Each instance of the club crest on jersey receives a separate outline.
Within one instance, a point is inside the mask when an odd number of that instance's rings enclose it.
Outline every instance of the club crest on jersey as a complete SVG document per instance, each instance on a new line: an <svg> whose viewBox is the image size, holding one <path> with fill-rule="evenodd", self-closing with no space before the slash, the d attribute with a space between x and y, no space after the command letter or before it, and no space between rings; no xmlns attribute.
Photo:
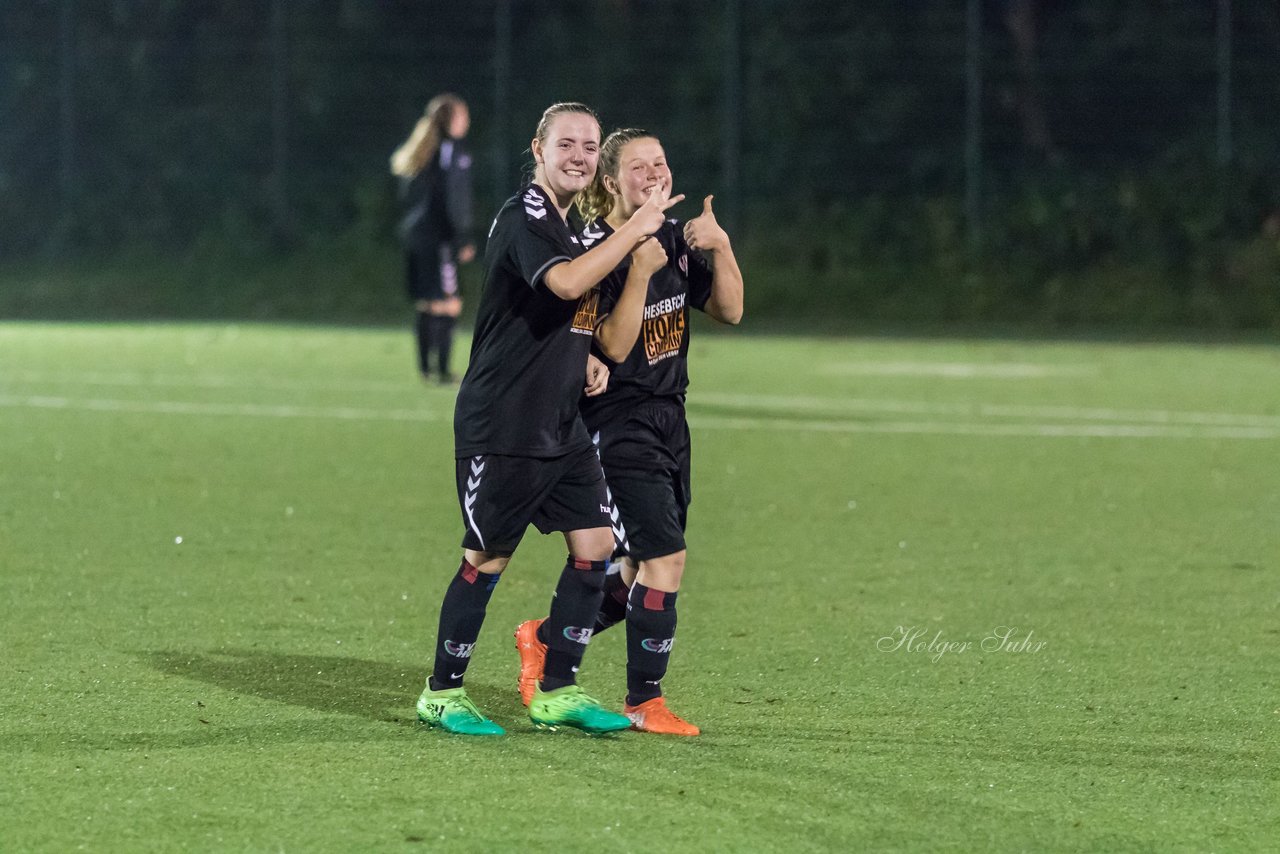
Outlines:
<svg viewBox="0 0 1280 854"><path fill-rule="evenodd" d="M536 189L530 188L523 197L522 201L527 215L530 219L542 220L546 218L545 202Z"/></svg>
<svg viewBox="0 0 1280 854"><path fill-rule="evenodd" d="M687 277L688 275L688 257L687 253L682 253L678 261L678 266L682 273Z"/></svg>

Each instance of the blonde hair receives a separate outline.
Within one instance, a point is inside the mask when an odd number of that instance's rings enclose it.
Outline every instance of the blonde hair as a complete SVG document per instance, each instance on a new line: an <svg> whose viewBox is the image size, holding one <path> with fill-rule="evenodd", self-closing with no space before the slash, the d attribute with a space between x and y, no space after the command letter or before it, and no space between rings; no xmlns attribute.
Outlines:
<svg viewBox="0 0 1280 854"><path fill-rule="evenodd" d="M536 128L534 138L544 145L547 141L551 124L558 116L568 114L583 114L591 117L599 128L600 124L599 117L593 109L586 105L578 102L559 102L547 108L542 115ZM574 204L581 210L582 198L586 189L575 197ZM536 174L537 165L535 161L532 165L529 177L530 182Z"/></svg>
<svg viewBox="0 0 1280 854"><path fill-rule="evenodd" d="M458 96L451 93L443 93L431 99L407 140L399 146L389 159L392 174L404 178L412 178L417 176L435 156L457 109L466 107L465 102Z"/></svg>
<svg viewBox="0 0 1280 854"><path fill-rule="evenodd" d="M590 223L596 219L604 219L613 211L614 199L603 184L603 176L608 175L617 180L619 176L621 153L627 144L638 139L656 137L647 131L639 128L628 128L614 130L603 142L600 149L598 169L592 183L580 193L576 203L585 223Z"/></svg>

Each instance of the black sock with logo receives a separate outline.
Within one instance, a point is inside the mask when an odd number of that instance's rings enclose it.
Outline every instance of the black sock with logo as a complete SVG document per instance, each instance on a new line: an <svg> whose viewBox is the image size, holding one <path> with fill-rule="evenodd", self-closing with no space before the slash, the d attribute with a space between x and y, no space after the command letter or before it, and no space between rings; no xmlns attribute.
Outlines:
<svg viewBox="0 0 1280 854"><path fill-rule="evenodd" d="M662 591L647 587L637 582L631 586L626 621L627 647L627 692L626 703L633 706L662 695L661 682L667 670L676 627L676 593Z"/></svg>
<svg viewBox="0 0 1280 854"><path fill-rule="evenodd" d="M446 591L440 614L434 669L429 681L430 690L443 690L460 686L482 626L487 606L501 575L482 573L464 559Z"/></svg>
<svg viewBox="0 0 1280 854"><path fill-rule="evenodd" d="M569 556L558 583L548 616L544 623L547 652L541 686L545 692L576 683L576 674L594 629L594 621L602 599L607 561L592 561Z"/></svg>

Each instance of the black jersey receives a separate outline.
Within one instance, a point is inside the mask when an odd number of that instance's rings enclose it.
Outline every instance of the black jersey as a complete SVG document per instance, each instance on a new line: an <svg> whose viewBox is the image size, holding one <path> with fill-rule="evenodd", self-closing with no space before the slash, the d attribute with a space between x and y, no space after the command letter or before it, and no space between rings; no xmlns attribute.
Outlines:
<svg viewBox="0 0 1280 854"><path fill-rule="evenodd" d="M701 254L690 249L683 236L683 224L671 218L653 236L660 241L668 257L667 264L650 278L639 339L629 355L612 370L606 393L593 398L583 398L581 405L584 419L592 432L642 401L654 398L668 398L682 403L688 385L687 356L689 343L688 312L690 307L703 310L711 294L713 275L710 266ZM601 283L598 314L602 316L610 312L622 293L629 266L629 257ZM602 219L583 230L582 243L587 248L611 234L614 230Z"/></svg>
<svg viewBox="0 0 1280 854"><path fill-rule="evenodd" d="M593 289L578 300L562 300L549 290L542 278L553 265L573 259L584 251L578 237L571 232L542 188L531 184L504 204L491 228L485 254L485 282L478 309L470 362L457 395L454 419L456 457L493 454L547 458L561 456L589 445L590 441L578 411L595 321L598 289Z"/></svg>
<svg viewBox="0 0 1280 854"><path fill-rule="evenodd" d="M440 244L450 244L455 250L473 241L471 170L472 158L460 141L445 138L431 160L413 177L399 179L399 196L404 211L397 230L405 249L410 252L428 254L433 264Z"/></svg>

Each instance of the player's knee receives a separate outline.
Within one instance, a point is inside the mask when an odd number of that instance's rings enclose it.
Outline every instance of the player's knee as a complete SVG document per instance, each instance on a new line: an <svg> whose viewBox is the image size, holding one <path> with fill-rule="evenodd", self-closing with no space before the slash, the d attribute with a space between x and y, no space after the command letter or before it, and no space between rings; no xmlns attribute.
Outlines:
<svg viewBox="0 0 1280 854"><path fill-rule="evenodd" d="M573 556L591 561L607 561L613 554L615 547L615 543L612 530L608 528L597 528L574 532L570 540L570 550Z"/></svg>
<svg viewBox="0 0 1280 854"><path fill-rule="evenodd" d="M510 560L510 556L488 552L466 549L463 557L480 572L488 574L500 574L507 566Z"/></svg>
<svg viewBox="0 0 1280 854"><path fill-rule="evenodd" d="M677 592L680 586L685 565L686 551L682 550L678 552L652 559L641 561L637 581L647 587L667 592Z"/></svg>

